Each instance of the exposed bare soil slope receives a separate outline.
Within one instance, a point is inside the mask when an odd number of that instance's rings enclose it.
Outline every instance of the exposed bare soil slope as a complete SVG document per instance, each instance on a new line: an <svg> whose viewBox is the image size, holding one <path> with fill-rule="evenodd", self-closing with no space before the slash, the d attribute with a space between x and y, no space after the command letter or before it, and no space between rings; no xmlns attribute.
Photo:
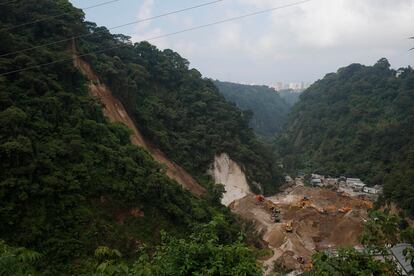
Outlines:
<svg viewBox="0 0 414 276"><path fill-rule="evenodd" d="M229 157L225 152L220 155L216 155L213 167L211 172L216 184L223 184L225 189L221 203L226 206L228 206L234 201L245 197L246 195L251 194L249 186L245 175L240 166Z"/></svg>
<svg viewBox="0 0 414 276"><path fill-rule="evenodd" d="M196 195L200 196L206 192L205 188L198 184L192 176L181 167L167 158L165 154L155 147L148 141L142 135L132 119L131 119L123 105L119 100L115 98L110 90L106 85L101 83L98 77L93 70L90 65L75 55L75 66L90 80L89 89L91 95L99 100L103 106L103 111L106 117L108 117L111 122L118 122L122 123L132 130L131 141L132 144L144 147L150 152L155 160L166 166L166 172L169 177L175 180L185 188L186 188Z"/></svg>
<svg viewBox="0 0 414 276"><path fill-rule="evenodd" d="M263 238L274 252L274 256L265 262L265 265L272 266L273 262L277 260L289 268L302 272L310 262L312 254L317 251L331 249L343 246L355 246L359 244L358 237L363 229L363 221L367 216L367 209L370 203L357 198L342 196L333 191L297 185L288 189L285 192L274 197L266 198L267 202L258 204L255 196L249 195L231 204L232 211L256 222L257 229L264 232ZM275 206L280 212L281 222L275 223L272 219L270 206ZM286 226L290 222L292 226L292 231L286 231ZM304 258L305 264L298 263L298 257ZM306 204L302 203L306 197Z"/></svg>

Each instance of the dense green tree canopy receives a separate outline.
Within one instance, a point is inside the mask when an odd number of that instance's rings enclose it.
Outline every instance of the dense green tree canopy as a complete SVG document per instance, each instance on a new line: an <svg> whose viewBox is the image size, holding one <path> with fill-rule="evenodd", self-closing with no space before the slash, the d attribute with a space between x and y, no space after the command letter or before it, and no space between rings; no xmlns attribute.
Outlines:
<svg viewBox="0 0 414 276"><path fill-rule="evenodd" d="M365 66L358 64L354 64L327 75L304 92L290 115L287 133L278 141L280 152L284 157L288 167L307 168L324 173L338 176L344 174L349 177L359 177L371 184L385 184L385 197L396 202L405 209L414 215L414 208L412 203L414 199L414 123L414 72L411 67L402 68L397 71L390 69L390 65L386 59L381 59L373 66Z"/></svg>
<svg viewBox="0 0 414 276"><path fill-rule="evenodd" d="M285 89L283 90L277 91L278 93L285 101L289 106L289 107L293 107L299 100L299 98L302 93L302 92L295 91L290 89Z"/></svg>
<svg viewBox="0 0 414 276"><path fill-rule="evenodd" d="M119 39L118 35L111 35L89 22L88 26L89 32L100 32L96 35L78 41L78 51L82 53L103 48L112 48L112 50L85 57L92 65L102 79L124 104L137 123L142 132L169 157L199 178L203 178L213 162L215 155L225 152L241 165L246 174L251 187L255 192L259 192L258 185L263 188L262 192L269 194L274 193L282 180L281 174L268 150L258 141L249 126L250 114L242 111L232 104L228 103L215 86L212 81L201 78L201 74L197 70L189 68L189 62L176 53L168 49L161 52L154 46L146 42L132 44L127 42L123 42L125 38Z"/></svg>
<svg viewBox="0 0 414 276"><path fill-rule="evenodd" d="M354 249L340 249L337 253L331 254L324 252L318 253L313 256L313 270L303 275L328 276L348 276L371 275L385 276L398 275L395 271L392 263L379 261L373 258L370 254L358 251Z"/></svg>
<svg viewBox="0 0 414 276"><path fill-rule="evenodd" d="M44 255L36 264L43 275L77 275L90 272L90 266L94 251L102 246L118 250L126 262L136 258L136 249L145 242L153 251L161 239L160 231L164 229L175 239L186 237L194 224L208 223L215 214L222 214L228 223L222 234L227 237L216 245L238 242L239 228L227 209L217 204L218 194L213 191L204 199L196 198L165 175L164 170L144 149L131 145L129 141L130 131L122 125L109 123L103 114L100 104L88 94L87 81L69 60L0 77L0 238L12 248L27 247ZM273 175L269 168L272 164L261 154L263 150L248 127L244 113L232 105L227 104L211 82L202 79L197 71L188 69L188 62L170 50L160 51L148 43L130 44L126 36L110 34L106 29L84 21L84 14L71 6L67 0L41 0L37 1L14 1L0 8L0 74L34 65L72 58L70 41L51 45L9 55L4 55L14 51L67 38L70 35L97 33L81 41L75 41L80 52L120 47L116 50L89 56L89 60L102 78L125 104L146 135L173 158L201 178L216 153L226 151L243 164L250 177L274 190L277 184L277 174ZM47 18L37 23L23 26L10 33L4 29L30 21ZM64 12L63 16L49 18Z"/></svg>

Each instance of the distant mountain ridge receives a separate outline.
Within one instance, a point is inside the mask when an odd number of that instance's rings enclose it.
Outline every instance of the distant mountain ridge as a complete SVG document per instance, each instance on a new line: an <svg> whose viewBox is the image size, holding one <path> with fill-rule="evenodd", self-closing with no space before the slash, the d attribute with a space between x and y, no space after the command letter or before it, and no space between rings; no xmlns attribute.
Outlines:
<svg viewBox="0 0 414 276"><path fill-rule="evenodd" d="M296 91L289 89L285 89L283 90L277 91L278 93L285 101L289 106L289 107L293 107L299 100L300 99L300 95L304 92L302 91Z"/></svg>
<svg viewBox="0 0 414 276"><path fill-rule="evenodd" d="M229 102L235 103L238 107L244 110L248 110L252 112L251 116L250 125L258 136L271 137L281 132L286 121L289 110L289 106L279 94L274 89L264 85L249 85L227 82L222 82L217 80L213 82L219 89L219 90Z"/></svg>

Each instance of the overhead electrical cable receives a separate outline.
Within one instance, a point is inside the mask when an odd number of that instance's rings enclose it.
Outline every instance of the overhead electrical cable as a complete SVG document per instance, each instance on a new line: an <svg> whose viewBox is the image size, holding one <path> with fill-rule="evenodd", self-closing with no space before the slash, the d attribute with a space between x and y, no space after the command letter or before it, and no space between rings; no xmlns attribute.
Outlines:
<svg viewBox="0 0 414 276"><path fill-rule="evenodd" d="M19 0L11 0L12 1L7 1L0 3L0 6L4 5L8 5L9 4L18 2ZM26 1L24 0L20 0L21 1ZM88 0L86 1L90 1L92 0Z"/></svg>
<svg viewBox="0 0 414 276"><path fill-rule="evenodd" d="M133 21L109 28L106 30L111 30L118 29L124 27L141 23L146 22L164 17L175 14L203 7L225 1L226 0L217 0L213 1L186 8L181 9L154 16ZM56 44L70 41L74 39L83 38L98 34L102 32L98 31L93 33L81 34L73 36L67 38L52 42L19 50L0 55L0 58L3 57L12 55L44 47L49 46Z"/></svg>
<svg viewBox="0 0 414 276"><path fill-rule="evenodd" d="M7 5L11 3L13 3L17 1L15 0L11 0L13 1L8 1L0 3L0 6Z"/></svg>
<svg viewBox="0 0 414 276"><path fill-rule="evenodd" d="M222 20L211 23L190 28L179 31L174 32L145 39L142 41L150 41L179 34L192 31L209 27L217 25L250 17L262 14L267 13L286 8L300 5L314 0L305 0L301 1L263 10L256 12L243 15ZM52 65L58 63L69 61L73 61L77 57L81 57L88 56L94 54L112 50L120 48L125 47L125 45L120 45L118 46L112 47L100 50L90 52L78 55L75 57L57 60L50 62L32 66L27 67L3 73L0 74L0 76L3 76L34 69Z"/></svg>
<svg viewBox="0 0 414 276"><path fill-rule="evenodd" d="M47 21L56 18L61 17L72 13L70 12L64 12L66 13L57 14L59 15L50 16L32 21L28 22L13 26L8 28L2 29L4 31L9 31L14 30L21 27L35 24L41 22ZM80 8L83 10L87 10L103 6L118 2L123 0L111 0L109 1L108 1L100 3L90 6L84 8Z"/></svg>

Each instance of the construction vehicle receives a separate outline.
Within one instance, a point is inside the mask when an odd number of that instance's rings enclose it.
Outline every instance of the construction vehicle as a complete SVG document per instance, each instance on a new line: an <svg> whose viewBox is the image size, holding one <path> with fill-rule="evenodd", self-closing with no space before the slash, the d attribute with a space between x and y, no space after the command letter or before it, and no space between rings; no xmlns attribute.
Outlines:
<svg viewBox="0 0 414 276"><path fill-rule="evenodd" d="M303 264L302 265L306 263L304 257L300 256L296 258L299 264Z"/></svg>
<svg viewBox="0 0 414 276"><path fill-rule="evenodd" d="M298 204L298 207L305 208L306 208L306 207L311 205L311 202L309 198L305 196L305 197L300 200Z"/></svg>
<svg viewBox="0 0 414 276"><path fill-rule="evenodd" d="M273 212L271 215L271 220L272 218L273 222L278 223L281 221L279 213Z"/></svg>
<svg viewBox="0 0 414 276"><path fill-rule="evenodd" d="M306 264L304 270L305 272L309 272L312 271L313 267L313 263L311 262L310 262Z"/></svg>
<svg viewBox="0 0 414 276"><path fill-rule="evenodd" d="M265 205L265 206L271 213L271 218L273 222L278 223L281 221L280 215L280 211L273 202L269 201L267 201ZM269 202L271 203L268 203Z"/></svg>
<svg viewBox="0 0 414 276"><path fill-rule="evenodd" d="M293 232L293 230L292 221L291 221L285 224L285 231L289 233Z"/></svg>
<svg viewBox="0 0 414 276"><path fill-rule="evenodd" d="M265 197L262 195L258 195L255 197L256 201L256 205L260 205L264 203L265 201Z"/></svg>
<svg viewBox="0 0 414 276"><path fill-rule="evenodd" d="M280 216L280 210L279 210L277 205L270 200L266 200L266 198L262 195L258 195L255 197L256 203L254 204L258 205L262 205L267 211L271 212L271 220L276 223L280 222L281 221Z"/></svg>
<svg viewBox="0 0 414 276"><path fill-rule="evenodd" d="M326 210L323 208L318 208L314 206L311 207L314 207L320 214L324 214L324 215L328 214L327 210Z"/></svg>
<svg viewBox="0 0 414 276"><path fill-rule="evenodd" d="M278 210L278 206L270 200L265 200L265 208L269 211Z"/></svg>

